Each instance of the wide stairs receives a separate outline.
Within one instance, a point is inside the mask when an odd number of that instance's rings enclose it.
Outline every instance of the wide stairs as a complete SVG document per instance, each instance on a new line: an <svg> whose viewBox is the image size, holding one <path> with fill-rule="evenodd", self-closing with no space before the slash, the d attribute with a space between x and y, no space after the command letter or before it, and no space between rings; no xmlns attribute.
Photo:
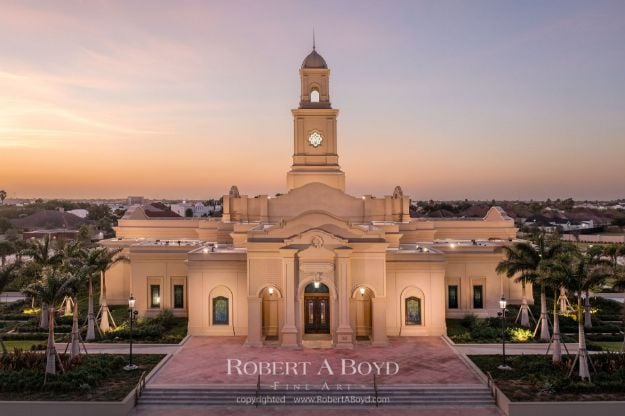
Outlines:
<svg viewBox="0 0 625 416"><path fill-rule="evenodd" d="M319 407L354 406L377 406L468 407L484 407L495 406L495 402L486 386L480 384L426 385L413 385L350 386L349 391L345 385L339 390L336 385L329 385L327 390L316 385L314 389L304 390L304 385L299 385L300 389L293 390L291 385L288 390L283 389L273 390L269 385L255 386L212 385L200 386L147 385L138 402L139 406L163 405L184 406L311 406Z"/></svg>

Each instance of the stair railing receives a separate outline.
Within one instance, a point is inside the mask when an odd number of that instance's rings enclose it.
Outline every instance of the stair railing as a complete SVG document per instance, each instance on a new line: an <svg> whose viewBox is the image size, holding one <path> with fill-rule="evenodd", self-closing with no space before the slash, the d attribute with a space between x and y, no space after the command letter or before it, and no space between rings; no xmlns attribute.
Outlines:
<svg viewBox="0 0 625 416"><path fill-rule="evenodd" d="M146 371L143 371L141 374L138 382L135 389L135 405L137 405L140 397L145 388L146 384Z"/></svg>
<svg viewBox="0 0 625 416"><path fill-rule="evenodd" d="M377 407L379 406L378 395L378 389L377 384L376 375L374 372L373 377L374 394L375 400L375 406Z"/></svg>
<svg viewBox="0 0 625 416"><path fill-rule="evenodd" d="M255 403L255 407L258 407L259 402L260 398L260 389L261 387L260 374L258 374L257 385L256 389L256 393L255 397L256 397Z"/></svg>

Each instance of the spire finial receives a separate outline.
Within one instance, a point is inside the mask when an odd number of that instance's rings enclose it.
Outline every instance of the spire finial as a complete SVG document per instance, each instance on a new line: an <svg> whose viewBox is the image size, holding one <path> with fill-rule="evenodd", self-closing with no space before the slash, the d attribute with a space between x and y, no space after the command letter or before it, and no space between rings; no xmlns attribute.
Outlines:
<svg viewBox="0 0 625 416"><path fill-rule="evenodd" d="M313 50L314 52L316 47L315 42L315 32L313 27Z"/></svg>

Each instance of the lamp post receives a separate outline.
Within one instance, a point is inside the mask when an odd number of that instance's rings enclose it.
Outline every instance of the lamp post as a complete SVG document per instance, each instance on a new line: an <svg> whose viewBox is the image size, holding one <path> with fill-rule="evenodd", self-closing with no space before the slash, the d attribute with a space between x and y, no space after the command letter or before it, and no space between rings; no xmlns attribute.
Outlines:
<svg viewBox="0 0 625 416"><path fill-rule="evenodd" d="M499 301L499 305L502 312L498 312L498 316L500 316L502 321L502 356L503 360L502 364L498 366L498 369L503 370L511 370L511 367L507 365L506 359L505 344L505 318L507 302L503 294Z"/></svg>
<svg viewBox="0 0 625 416"><path fill-rule="evenodd" d="M130 328L130 344L129 365L124 366L124 370L129 371L137 369L139 367L133 363L132 356L133 351L132 346L133 348L133 325L137 315L138 315L138 311L134 310L135 304L135 298L131 295L128 301L129 310Z"/></svg>

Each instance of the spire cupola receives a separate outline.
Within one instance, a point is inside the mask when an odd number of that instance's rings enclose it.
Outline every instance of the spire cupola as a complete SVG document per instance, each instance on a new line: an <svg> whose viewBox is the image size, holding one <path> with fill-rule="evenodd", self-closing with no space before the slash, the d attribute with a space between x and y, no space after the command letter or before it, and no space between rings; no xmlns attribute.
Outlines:
<svg viewBox="0 0 625 416"><path fill-rule="evenodd" d="M329 76L330 72L325 60L316 50L315 40L313 35L313 49L306 57L302 63L300 70L301 85L300 108L331 108L329 93Z"/></svg>

